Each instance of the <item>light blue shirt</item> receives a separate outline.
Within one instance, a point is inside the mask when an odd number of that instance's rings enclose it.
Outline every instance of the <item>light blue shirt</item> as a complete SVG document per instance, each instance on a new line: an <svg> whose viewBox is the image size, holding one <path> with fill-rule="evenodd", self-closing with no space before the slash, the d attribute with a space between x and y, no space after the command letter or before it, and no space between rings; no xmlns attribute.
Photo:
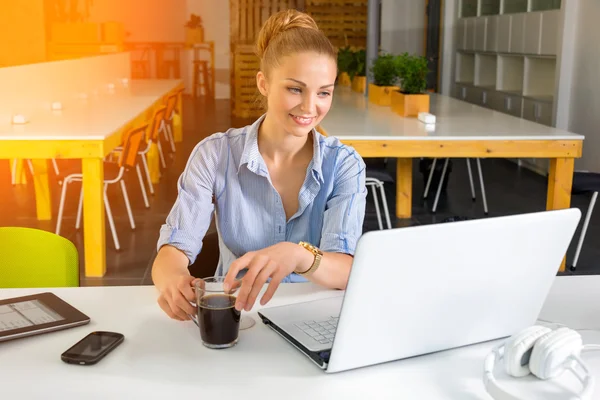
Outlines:
<svg viewBox="0 0 600 400"><path fill-rule="evenodd" d="M251 125L210 135L196 145L189 158L185 169L178 181L178 196L160 232L157 248L169 244L184 252L192 264L202 248L202 240L209 227L213 215L216 211L216 225L219 236L220 260L215 274L219 276L225 275L233 261L247 252L259 250L284 241L294 242L305 241L317 246L325 252L338 252L353 255L358 239L361 235L366 203L365 164L354 149L343 144L334 137L326 137L313 130L313 157L306 171L306 177L299 193L299 206L297 212L287 221L281 198L272 184L266 164L259 152L257 140L258 130L264 115ZM293 273L282 282L305 282L305 278Z"/></svg>

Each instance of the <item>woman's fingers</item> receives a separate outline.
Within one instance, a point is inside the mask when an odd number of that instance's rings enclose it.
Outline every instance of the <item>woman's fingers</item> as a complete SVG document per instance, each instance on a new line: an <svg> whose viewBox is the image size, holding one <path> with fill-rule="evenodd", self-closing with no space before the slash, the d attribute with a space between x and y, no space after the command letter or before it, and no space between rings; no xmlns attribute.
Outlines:
<svg viewBox="0 0 600 400"><path fill-rule="evenodd" d="M196 310L185 298L178 290L174 290L170 300L169 304L173 313L183 320L190 320L189 314L195 314Z"/></svg>
<svg viewBox="0 0 600 400"><path fill-rule="evenodd" d="M270 301L277 289L281 281L284 277L279 273L277 273L273 276L272 276L271 280L267 288L267 289L261 298L260 303L262 305L264 305Z"/></svg>
<svg viewBox="0 0 600 400"><path fill-rule="evenodd" d="M225 277L223 287L225 291L229 291L230 289L234 287L234 282L239 272L248 266L255 256L255 252L248 252L241 257L236 260L231 264L229 269Z"/></svg>
<svg viewBox="0 0 600 400"><path fill-rule="evenodd" d="M158 303L160 307L170 318L181 321L181 319L177 315L173 313L169 304L165 298L161 295L158 299Z"/></svg>
<svg viewBox="0 0 600 400"><path fill-rule="evenodd" d="M248 297L255 283L257 277L262 270L268 264L269 260L268 256L262 255L257 255L253 257L248 266L248 271L242 280L241 287L237 295L236 306L235 306L238 311L245 309L248 301Z"/></svg>
<svg viewBox="0 0 600 400"><path fill-rule="evenodd" d="M248 296L245 306L245 311L250 311L254 304L258 295L262 289L268 278L272 276L277 270L277 264L273 261L269 261L264 268L263 267L255 280L251 290Z"/></svg>

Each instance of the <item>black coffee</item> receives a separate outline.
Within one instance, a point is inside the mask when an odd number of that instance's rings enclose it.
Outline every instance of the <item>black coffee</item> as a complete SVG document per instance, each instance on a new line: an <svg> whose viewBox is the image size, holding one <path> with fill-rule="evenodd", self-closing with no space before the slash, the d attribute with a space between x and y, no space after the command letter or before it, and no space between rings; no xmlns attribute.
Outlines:
<svg viewBox="0 0 600 400"><path fill-rule="evenodd" d="M202 297L200 301L199 313L200 331L202 339L205 343L216 345L223 345L231 343L237 339L238 335L240 319L240 312L235 309L235 297L223 294L215 294Z"/></svg>

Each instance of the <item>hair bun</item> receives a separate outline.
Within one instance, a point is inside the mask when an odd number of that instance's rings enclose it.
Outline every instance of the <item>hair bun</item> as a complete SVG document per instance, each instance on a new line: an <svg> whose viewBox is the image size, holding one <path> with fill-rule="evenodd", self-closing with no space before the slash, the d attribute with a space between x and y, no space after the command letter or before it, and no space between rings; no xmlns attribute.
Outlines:
<svg viewBox="0 0 600 400"><path fill-rule="evenodd" d="M309 29L319 31L319 29L315 21L307 14L298 11L294 9L289 9L287 10L279 11L269 17L260 30L258 36L256 44L256 54L262 59L269 44L277 36L286 31L297 28Z"/></svg>

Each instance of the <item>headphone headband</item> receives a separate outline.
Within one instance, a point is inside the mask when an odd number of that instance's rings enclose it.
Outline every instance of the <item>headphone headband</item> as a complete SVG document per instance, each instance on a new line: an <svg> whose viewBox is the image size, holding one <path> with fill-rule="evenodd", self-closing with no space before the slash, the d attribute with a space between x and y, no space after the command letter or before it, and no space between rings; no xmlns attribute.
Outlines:
<svg viewBox="0 0 600 400"><path fill-rule="evenodd" d="M493 349L486 357L484 363L483 379L486 390L494 400L523 400L523 399L501 387L495 378L494 373L494 369L497 363L504 358L505 344L501 344ZM595 383L594 378L590 373L585 363L576 355L570 355L565 362L565 370L571 371L582 384L583 388L579 396L570 398L570 400L587 400L591 398ZM576 365L581 368L581 372L576 369Z"/></svg>

